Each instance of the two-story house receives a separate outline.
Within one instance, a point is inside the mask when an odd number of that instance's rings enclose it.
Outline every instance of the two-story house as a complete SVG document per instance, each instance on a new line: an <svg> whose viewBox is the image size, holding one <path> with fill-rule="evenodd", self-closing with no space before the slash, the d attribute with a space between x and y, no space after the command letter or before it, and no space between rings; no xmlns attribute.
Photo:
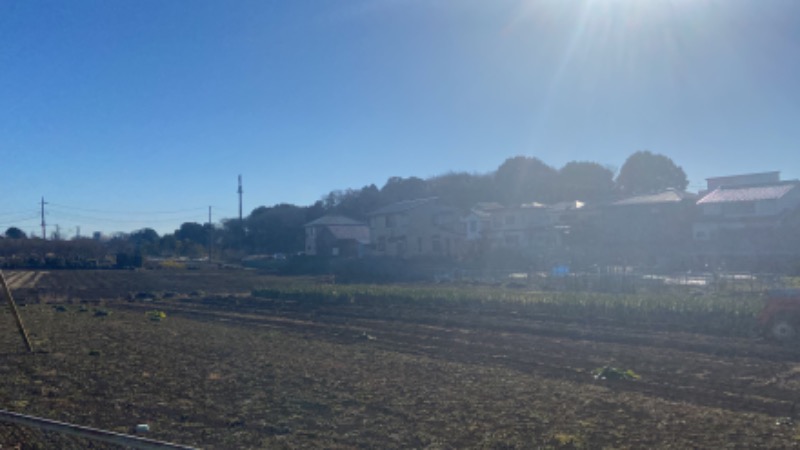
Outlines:
<svg viewBox="0 0 800 450"><path fill-rule="evenodd" d="M694 240L703 241L713 240L728 231L744 230L750 233L767 233L779 225L782 217L800 207L800 180L780 181L779 171L754 174L711 178L707 179L708 189L697 203L700 213L693 227Z"/></svg>
<svg viewBox="0 0 800 450"><path fill-rule="evenodd" d="M482 255L488 251L511 252L532 262L536 261L544 263L557 259L564 249L564 235L569 233L573 225L579 218L578 211L584 208L584 203L577 201L547 205L535 202L512 207L503 206L497 203L477 203L463 219L466 225L466 238L470 255Z"/></svg>
<svg viewBox="0 0 800 450"><path fill-rule="evenodd" d="M463 254L465 233L460 212L455 208L441 204L437 198L433 197L398 202L378 209L369 214L369 223L373 253L379 256L392 256L406 258L427 256L444 257L458 257Z"/></svg>
<svg viewBox="0 0 800 450"><path fill-rule="evenodd" d="M785 270L785 264L800 251L797 247L797 218L800 213L800 180L781 181L779 171L707 179L708 189L697 203L698 216L693 226L694 249L698 260L712 267L726 267L731 269L756 270Z"/></svg>
<svg viewBox="0 0 800 450"><path fill-rule="evenodd" d="M642 265L652 267L668 267L688 263L685 253L690 249L697 194L671 189L667 189L663 191L619 199L600 208L594 243L583 243L592 246L591 253L599 260L605 263Z"/></svg>
<svg viewBox="0 0 800 450"><path fill-rule="evenodd" d="M465 231L465 243L466 247L465 251L468 256L478 256L484 254L490 247L489 235L492 228L492 212L504 208L501 204L493 202L483 202L475 205L467 214L462 217Z"/></svg>
<svg viewBox="0 0 800 450"><path fill-rule="evenodd" d="M553 245L556 239L552 213L549 206L538 203L530 203L515 207L509 207L492 211L492 221L489 236L490 244L493 249L517 249L527 254Z"/></svg>

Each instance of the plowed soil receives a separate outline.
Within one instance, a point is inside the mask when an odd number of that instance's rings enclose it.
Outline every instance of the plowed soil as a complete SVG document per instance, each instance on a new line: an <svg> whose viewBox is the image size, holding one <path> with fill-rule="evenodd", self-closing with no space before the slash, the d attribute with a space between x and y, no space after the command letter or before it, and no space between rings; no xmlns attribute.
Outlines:
<svg viewBox="0 0 800 450"><path fill-rule="evenodd" d="M128 433L139 423L150 424L149 437L207 448L794 448L800 445L800 427L795 423L796 401L800 399L800 352L790 345L777 345L757 337L741 338L622 325L611 321L573 321L501 308L385 303L364 299L339 304L254 298L244 294L246 282L236 277L225 295L188 296L148 302L93 298L88 303L30 304L20 309L39 353L25 354L9 313L0 317L6 331L0 338L0 405L9 410ZM0 426L4 447L22 443L24 448L86 448L86 443L15 426ZM637 380L597 380L591 372L604 365L631 370L642 377ZM165 320L151 321L145 312L156 309L166 312Z"/></svg>

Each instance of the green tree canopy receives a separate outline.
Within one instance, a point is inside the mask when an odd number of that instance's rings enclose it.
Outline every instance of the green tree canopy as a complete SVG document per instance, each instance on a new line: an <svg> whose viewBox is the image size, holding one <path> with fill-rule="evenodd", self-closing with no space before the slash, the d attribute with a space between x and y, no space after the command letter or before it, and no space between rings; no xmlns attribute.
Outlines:
<svg viewBox="0 0 800 450"><path fill-rule="evenodd" d="M155 254L159 253L159 244L160 238L157 232L151 228L144 228L130 233L127 237L128 241L132 244L135 249L146 254Z"/></svg>
<svg viewBox="0 0 800 450"><path fill-rule="evenodd" d="M383 205L381 192L373 183L360 189L335 190L331 192L321 200L325 213L330 214L340 214L355 219L364 220L367 214ZM308 217L313 220L318 217Z"/></svg>
<svg viewBox="0 0 800 450"><path fill-rule="evenodd" d="M485 202L494 200L492 193L493 181L493 177L489 175L472 174L464 172L451 172L446 174L434 177L427 180L429 192L433 196L437 197L447 204L466 209L471 207L478 202Z"/></svg>
<svg viewBox="0 0 800 450"><path fill-rule="evenodd" d="M558 173L558 196L560 200L567 201L577 200L586 201L596 201L604 198L608 196L613 192L614 184L613 177L615 176L611 170L595 162L580 162L574 161L566 164Z"/></svg>
<svg viewBox="0 0 800 450"><path fill-rule="evenodd" d="M430 195L426 181L417 177L401 178L403 177L391 177L381 189L380 193L384 204L390 204L396 202L427 197Z"/></svg>
<svg viewBox="0 0 800 450"><path fill-rule="evenodd" d="M271 207L260 207L253 210L246 220L246 225L248 233L247 239L250 250L257 253L272 253L276 252L291 253L299 251L304 248L305 231L304 226L308 219L308 208L300 207L290 204L281 204Z"/></svg>
<svg viewBox="0 0 800 450"><path fill-rule="evenodd" d="M534 157L518 156L507 159L495 172L494 182L496 191L496 200L507 205L511 205L535 201L540 202L552 202L555 198L555 183L557 176L557 171L540 160Z"/></svg>
<svg viewBox="0 0 800 450"><path fill-rule="evenodd" d="M201 245L205 245L208 241L208 231L205 226L195 222L184 222L181 226L174 234L179 241L190 242Z"/></svg>
<svg viewBox="0 0 800 450"><path fill-rule="evenodd" d="M144 228L133 232L127 237L135 244L151 244L159 242L159 236L157 232L151 228Z"/></svg>
<svg viewBox="0 0 800 450"><path fill-rule="evenodd" d="M8 228L5 232L5 237L11 239L26 239L27 235L20 229L12 226Z"/></svg>
<svg viewBox="0 0 800 450"><path fill-rule="evenodd" d="M688 185L688 179L682 168L678 166L669 158L663 155L651 153L650 151L638 151L626 159L615 181L617 191L626 195L635 195L651 193L670 188L685 190Z"/></svg>

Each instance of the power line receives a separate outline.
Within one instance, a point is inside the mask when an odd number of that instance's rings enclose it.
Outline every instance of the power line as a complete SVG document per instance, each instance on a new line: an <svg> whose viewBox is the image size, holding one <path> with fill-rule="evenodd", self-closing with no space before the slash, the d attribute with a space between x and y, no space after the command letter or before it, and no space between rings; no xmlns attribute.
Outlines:
<svg viewBox="0 0 800 450"><path fill-rule="evenodd" d="M58 214L59 217L75 220L124 224L137 224L160 223L177 222L194 221L198 223L202 221L201 216L197 215L155 219L153 218L143 218L139 219L129 218L117 218L99 217L73 213L59 210L55 210L54 213Z"/></svg>
<svg viewBox="0 0 800 450"><path fill-rule="evenodd" d="M0 212L0 216L5 216L19 214L36 214L38 218L39 213L38 209L30 209L26 210L12 211Z"/></svg>
<svg viewBox="0 0 800 450"><path fill-rule="evenodd" d="M39 219L39 215L38 212L34 215L22 218L12 220L5 222L0 223L0 226L14 225L23 224L27 222L35 221Z"/></svg>
<svg viewBox="0 0 800 450"><path fill-rule="evenodd" d="M42 196L38 210L20 211L20 216L14 216L12 212L4 212L0 226L13 225L24 227L30 227L35 219L40 218L41 235L46 237L48 222L58 222L63 225L74 228L84 225L102 227L138 228L151 227L162 228L189 222L198 223L204 223L203 212L210 206L167 210L145 211L118 211L83 207L58 203L48 202ZM217 211L222 211L223 215L231 213L230 208L218 208Z"/></svg>
<svg viewBox="0 0 800 450"><path fill-rule="evenodd" d="M120 214L143 215L157 215L174 214L205 210L206 206L183 209L168 211L117 211L86 208L56 203L48 203L52 206L57 206L63 208L67 208L81 211L98 213L109 214Z"/></svg>

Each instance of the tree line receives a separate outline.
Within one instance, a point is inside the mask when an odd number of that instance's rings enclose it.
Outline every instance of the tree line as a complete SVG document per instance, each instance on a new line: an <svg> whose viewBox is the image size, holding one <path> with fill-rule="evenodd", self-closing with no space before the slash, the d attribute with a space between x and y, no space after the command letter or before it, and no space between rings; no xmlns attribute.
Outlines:
<svg viewBox="0 0 800 450"><path fill-rule="evenodd" d="M327 214L336 214L366 221L370 212L395 202L428 197L438 197L442 202L465 210L480 202L494 202L507 206L533 202L549 204L566 201L604 202L615 198L654 192L668 188L683 190L689 185L685 172L668 157L648 151L637 151L628 157L618 172L596 162L574 161L556 169L533 156L518 156L507 159L496 170L486 173L451 172L425 179L417 177L390 177L381 188L373 184L357 189L333 190L312 205L304 206L283 203L272 206L259 206L243 219L225 219L219 224L183 223L175 232L161 235L151 228L145 228L129 233L119 233L102 243L107 252L153 256L204 257L210 249L214 257L236 259L247 255L270 253L294 253L304 249L304 232L303 225ZM8 228L0 246L0 256L6 257L21 251L20 242L28 240L24 232L17 227ZM84 248L94 259L98 252L98 245L87 238L70 240L77 247Z"/></svg>

